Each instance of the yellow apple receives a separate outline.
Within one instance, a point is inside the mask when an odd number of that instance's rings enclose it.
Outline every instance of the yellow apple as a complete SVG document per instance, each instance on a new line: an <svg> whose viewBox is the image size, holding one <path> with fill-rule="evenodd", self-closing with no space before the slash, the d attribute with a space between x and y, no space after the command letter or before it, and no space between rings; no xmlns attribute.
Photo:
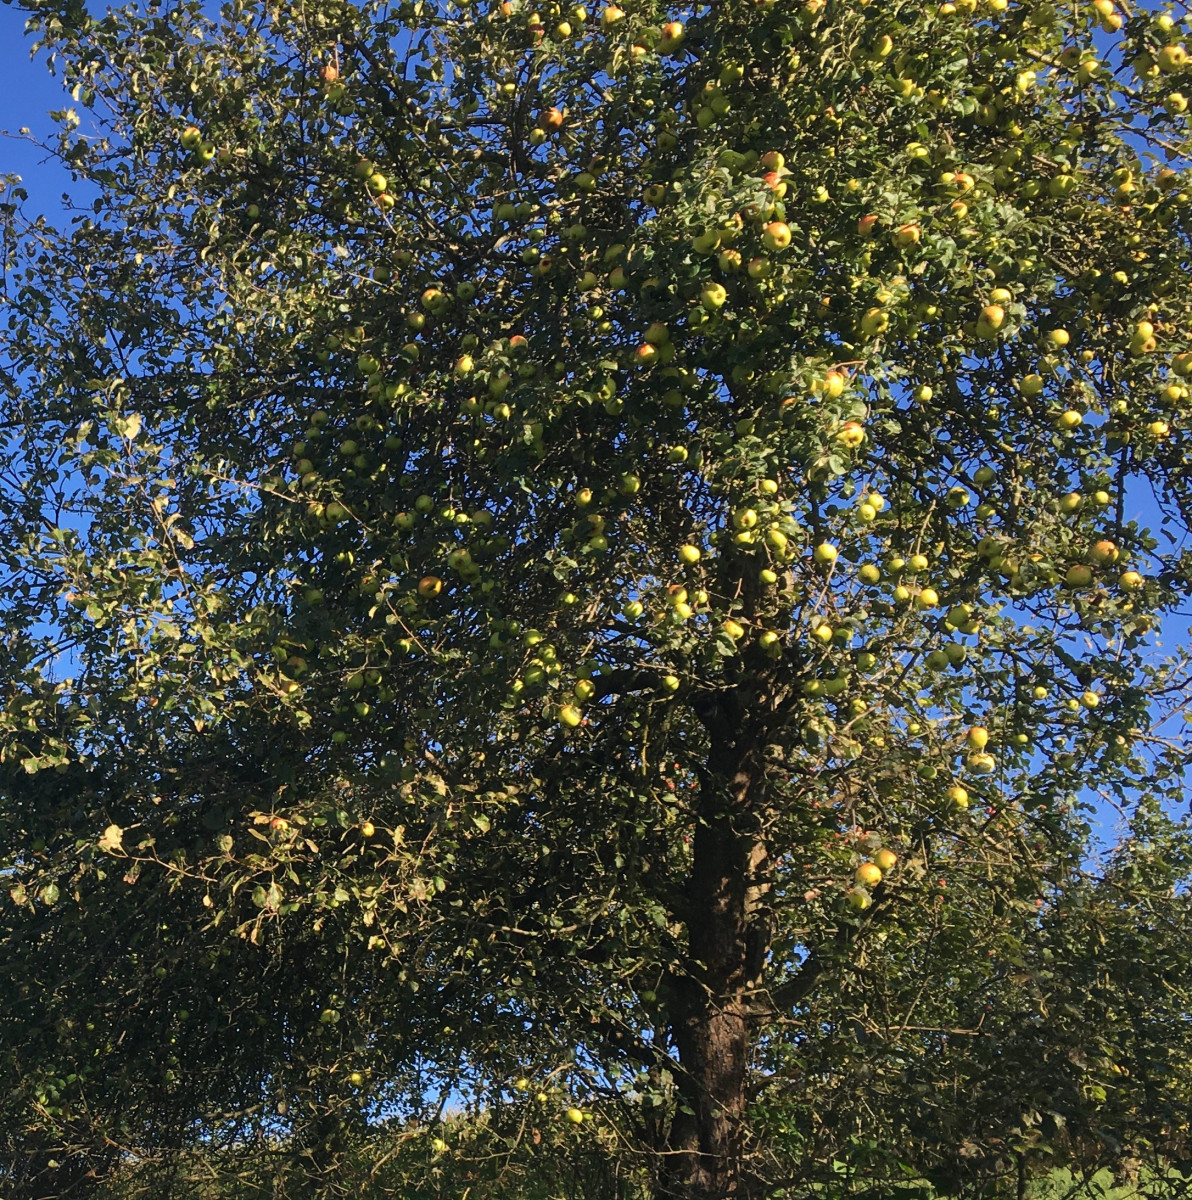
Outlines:
<svg viewBox="0 0 1192 1200"><path fill-rule="evenodd" d="M881 882L882 876L882 870L873 862L863 862L857 868L854 874L855 883L866 886L874 886Z"/></svg>

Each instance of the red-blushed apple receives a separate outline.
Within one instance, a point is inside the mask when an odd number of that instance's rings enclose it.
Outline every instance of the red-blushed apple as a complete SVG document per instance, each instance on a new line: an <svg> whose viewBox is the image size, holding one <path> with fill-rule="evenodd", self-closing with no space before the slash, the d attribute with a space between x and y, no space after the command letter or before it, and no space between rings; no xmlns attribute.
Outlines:
<svg viewBox="0 0 1192 1200"><path fill-rule="evenodd" d="M835 440L848 449L854 449L862 445L866 438L866 434L862 425L856 421L847 421L835 434Z"/></svg>
<svg viewBox="0 0 1192 1200"><path fill-rule="evenodd" d="M672 54L682 45L685 38L685 32L683 24L678 21L671 21L664 24L661 28L657 48L659 52L664 55Z"/></svg>

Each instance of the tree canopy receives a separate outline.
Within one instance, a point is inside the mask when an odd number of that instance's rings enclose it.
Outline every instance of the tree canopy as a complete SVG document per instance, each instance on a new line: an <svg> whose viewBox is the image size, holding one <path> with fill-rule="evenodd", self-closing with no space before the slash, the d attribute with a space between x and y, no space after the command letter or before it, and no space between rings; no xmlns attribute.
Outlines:
<svg viewBox="0 0 1192 1200"><path fill-rule="evenodd" d="M1184 13L1026 1L723 0L686 11L643 0L596 9L481 0L157 2L89 13L81 4L25 0L30 29L75 96L51 148L78 179L76 203L56 224L5 183L4 238L0 867L5 875L0 1178L22 1198L189 1186L195 1195L503 1194L746 1198L930 1185L949 1195L1024 1183L1049 1167L1174 1170L1188 1152L1189 831L1181 820L1190 680L1182 613L1190 588L1188 453L1192 344ZM1124 814L1123 842L1096 863L1086 809L1092 798Z"/></svg>

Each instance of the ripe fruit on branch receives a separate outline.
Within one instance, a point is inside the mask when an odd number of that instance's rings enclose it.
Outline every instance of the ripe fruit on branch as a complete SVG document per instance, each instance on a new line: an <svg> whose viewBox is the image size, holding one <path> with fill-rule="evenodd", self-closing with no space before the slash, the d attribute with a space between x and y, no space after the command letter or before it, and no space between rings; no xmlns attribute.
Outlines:
<svg viewBox="0 0 1192 1200"><path fill-rule="evenodd" d="M179 141L183 148L189 151L194 151L198 149L202 142L202 135L201 130L197 127L192 125L185 128L179 136Z"/></svg>
<svg viewBox="0 0 1192 1200"><path fill-rule="evenodd" d="M850 449L854 449L860 446L866 439L866 434L862 425L856 421L848 421L837 431L835 438L840 444Z"/></svg>
<svg viewBox="0 0 1192 1200"><path fill-rule="evenodd" d="M1120 552L1115 543L1107 539L1103 539L1094 544L1090 551L1090 556L1095 562L1103 565L1114 562L1119 558Z"/></svg>
<svg viewBox="0 0 1192 1200"><path fill-rule="evenodd" d="M1000 330L1004 327L1006 319L1005 309L999 304L989 304L982 309L977 321L977 332L979 336L987 340L995 338Z"/></svg>
<svg viewBox="0 0 1192 1200"><path fill-rule="evenodd" d="M887 331L890 321L889 314L882 308L875 306L868 309L863 315L860 322L860 329L862 334L867 337L877 336Z"/></svg>
<svg viewBox="0 0 1192 1200"><path fill-rule="evenodd" d="M921 238L921 227L917 224L909 223L899 226L892 235L895 246L899 248L907 248L920 242Z"/></svg>
<svg viewBox="0 0 1192 1200"><path fill-rule="evenodd" d="M537 120L538 127L546 133L554 133L561 129L564 122L564 114L557 107L552 107L542 110L539 114Z"/></svg>
<svg viewBox="0 0 1192 1200"><path fill-rule="evenodd" d="M417 587L418 594L424 598L433 598L439 595L442 590L443 584L441 578L431 575L421 578Z"/></svg>
<svg viewBox="0 0 1192 1200"><path fill-rule="evenodd" d="M873 857L873 861L881 872L886 873L892 870L896 866L898 859L896 854L891 850L887 848L877 850Z"/></svg>
<svg viewBox="0 0 1192 1200"><path fill-rule="evenodd" d="M577 727L583 721L583 716L581 711L576 705L563 705L559 710L559 720L565 726L571 728Z"/></svg>
<svg viewBox="0 0 1192 1200"><path fill-rule="evenodd" d="M836 562L838 555L838 550L836 546L826 542L818 545L814 548L813 556L816 562L822 565L830 565Z"/></svg>
<svg viewBox="0 0 1192 1200"><path fill-rule="evenodd" d="M854 875L855 882L860 885L869 886L876 886L882 880L882 870L873 862L863 862L857 868Z"/></svg>
<svg viewBox="0 0 1192 1200"><path fill-rule="evenodd" d="M421 304L431 315L441 315L450 306L450 297L436 286L425 289L421 297Z"/></svg>
<svg viewBox="0 0 1192 1200"><path fill-rule="evenodd" d="M709 283L704 286L700 294L700 302L704 309L710 311L719 310L725 303L727 299L727 290L718 283Z"/></svg>
<svg viewBox="0 0 1192 1200"><path fill-rule="evenodd" d="M762 232L762 240L765 247L771 251L780 251L786 249L792 242L792 232L788 224L781 221L771 221L764 226Z"/></svg>
<svg viewBox="0 0 1192 1200"><path fill-rule="evenodd" d="M674 53L682 44L685 38L685 30L683 24L677 20L665 23L661 28L659 40L657 44L659 54L668 55Z"/></svg>
<svg viewBox="0 0 1192 1200"><path fill-rule="evenodd" d="M1137 323L1134 328L1129 345L1130 352L1137 356L1152 353L1157 347L1157 341L1154 335L1155 331L1153 324L1149 321L1144 320Z"/></svg>
<svg viewBox="0 0 1192 1200"><path fill-rule="evenodd" d="M1170 74L1183 71L1188 66L1188 53L1183 45L1167 45L1160 50L1156 58L1156 62L1161 72Z"/></svg>

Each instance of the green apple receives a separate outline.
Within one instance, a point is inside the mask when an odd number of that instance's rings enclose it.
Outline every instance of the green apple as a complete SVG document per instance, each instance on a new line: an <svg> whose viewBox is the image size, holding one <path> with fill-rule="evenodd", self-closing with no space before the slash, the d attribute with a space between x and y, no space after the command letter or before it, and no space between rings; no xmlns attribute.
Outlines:
<svg viewBox="0 0 1192 1200"><path fill-rule="evenodd" d="M788 224L782 221L771 221L762 228L762 241L767 250L774 252L784 250L790 246L792 239L792 232Z"/></svg>
<svg viewBox="0 0 1192 1200"><path fill-rule="evenodd" d="M700 292L700 302L703 308L708 311L716 311L723 307L727 300L727 290L719 283L712 282L705 285Z"/></svg>

